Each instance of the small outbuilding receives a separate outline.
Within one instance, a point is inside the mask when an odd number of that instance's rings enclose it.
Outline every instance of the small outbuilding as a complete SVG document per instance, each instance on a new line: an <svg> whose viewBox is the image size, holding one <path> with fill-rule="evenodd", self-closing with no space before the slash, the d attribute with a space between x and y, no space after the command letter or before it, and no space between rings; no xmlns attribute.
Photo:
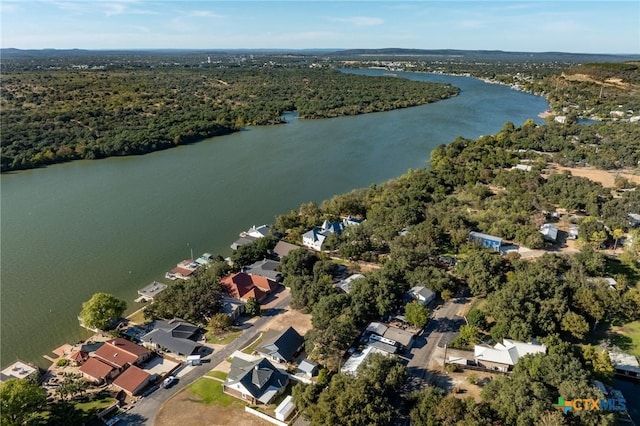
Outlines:
<svg viewBox="0 0 640 426"><path fill-rule="evenodd" d="M276 419L283 422L292 415L296 408L291 395L289 395L276 407L275 411L275 415Z"/></svg>

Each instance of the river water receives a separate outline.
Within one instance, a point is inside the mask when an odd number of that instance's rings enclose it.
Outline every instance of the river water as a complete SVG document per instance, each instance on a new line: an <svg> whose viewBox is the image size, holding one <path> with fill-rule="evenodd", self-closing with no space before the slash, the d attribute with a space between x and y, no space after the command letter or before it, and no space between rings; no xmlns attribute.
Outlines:
<svg viewBox="0 0 640 426"><path fill-rule="evenodd" d="M206 252L229 255L229 246L239 232L255 224L271 223L275 215L297 208L302 202L322 200L336 194L388 180L412 168L426 167L431 149L460 135L470 138L497 132L508 119L518 125L548 108L545 99L470 78L428 74L398 73L399 77L449 83L462 89L460 96L428 105L381 113L321 120L294 120L284 125L256 128L144 156L73 162L39 169L1 175L1 363L3 367L18 358L47 366L42 355L61 344L86 338L76 318L83 302L96 292L108 292L125 299L133 312L137 290L154 280L163 280L164 273L183 259ZM381 70L364 70L356 72L380 76Z"/></svg>

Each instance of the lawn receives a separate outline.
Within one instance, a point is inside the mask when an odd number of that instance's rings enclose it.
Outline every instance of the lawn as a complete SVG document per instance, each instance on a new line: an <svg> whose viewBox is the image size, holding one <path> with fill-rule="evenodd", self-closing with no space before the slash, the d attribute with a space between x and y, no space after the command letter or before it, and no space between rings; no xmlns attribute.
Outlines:
<svg viewBox="0 0 640 426"><path fill-rule="evenodd" d="M612 327L611 344L617 346L622 350L626 352L631 353L640 358L640 321L634 321L636 322L627 323L621 326Z"/></svg>
<svg viewBox="0 0 640 426"><path fill-rule="evenodd" d="M211 371L207 373L206 372L206 376L214 377L223 381L226 380L227 376L227 373L220 371Z"/></svg>
<svg viewBox="0 0 640 426"><path fill-rule="evenodd" d="M262 340L262 334L261 334L248 346L246 348L242 349L242 352L246 354L252 354L257 347L258 347Z"/></svg>
<svg viewBox="0 0 640 426"><path fill-rule="evenodd" d="M127 318L131 323L138 324L144 324L150 320L145 319L144 316L144 308L142 308L133 313L129 316Z"/></svg>
<svg viewBox="0 0 640 426"><path fill-rule="evenodd" d="M116 402L114 396L110 392L102 390L104 391L92 394L88 394L77 401L73 401L75 408L82 411L86 413L95 413L111 405Z"/></svg>
<svg viewBox="0 0 640 426"><path fill-rule="evenodd" d="M212 332L208 332L206 335L207 342L214 344L226 345L234 341L238 337L242 334L242 330L236 330L222 334L219 337Z"/></svg>
<svg viewBox="0 0 640 426"><path fill-rule="evenodd" d="M244 405L241 401L231 396L224 393L222 389L222 384L216 380L213 380L205 378L200 378L188 387L190 392L200 397L200 401L194 401L197 402L201 402L205 404L214 404L226 407L235 404Z"/></svg>

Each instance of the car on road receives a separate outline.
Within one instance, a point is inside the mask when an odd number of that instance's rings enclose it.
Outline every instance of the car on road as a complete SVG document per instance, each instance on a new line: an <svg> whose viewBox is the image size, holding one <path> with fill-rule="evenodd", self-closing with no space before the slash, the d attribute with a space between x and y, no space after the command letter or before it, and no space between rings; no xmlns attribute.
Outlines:
<svg viewBox="0 0 640 426"><path fill-rule="evenodd" d="M177 380L175 376L167 376L169 377L165 378L162 384L162 387L166 389L172 386L176 381Z"/></svg>

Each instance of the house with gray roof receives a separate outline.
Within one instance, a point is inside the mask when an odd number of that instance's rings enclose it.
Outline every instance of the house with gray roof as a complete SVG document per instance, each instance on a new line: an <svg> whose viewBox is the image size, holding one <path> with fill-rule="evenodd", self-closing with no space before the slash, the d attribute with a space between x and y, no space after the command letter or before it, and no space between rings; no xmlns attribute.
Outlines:
<svg viewBox="0 0 640 426"><path fill-rule="evenodd" d="M316 251L320 251L325 240L332 234L339 234L342 232L343 228L342 222L330 222L325 220L321 226L317 226L306 232L302 235L303 245Z"/></svg>
<svg viewBox="0 0 640 426"><path fill-rule="evenodd" d="M503 339L503 343L498 343L492 347L477 344L474 348L474 358L478 366L493 370L505 372L511 371L514 365L524 356L531 354L546 353L546 346L537 342L526 343L508 339Z"/></svg>
<svg viewBox="0 0 640 426"><path fill-rule="evenodd" d="M477 244L483 247L491 249L497 252L500 252L500 247L502 243L502 239L498 237L482 233L471 231L469 234L469 241Z"/></svg>
<svg viewBox="0 0 640 426"><path fill-rule="evenodd" d="M275 362L282 363L290 362L294 360L295 356L301 349L304 344L304 339L293 327L289 327L281 332L270 330L264 335L261 346L255 350L258 354Z"/></svg>
<svg viewBox="0 0 640 426"><path fill-rule="evenodd" d="M431 290L423 286L417 286L410 289L407 293L407 297L411 300L415 300L426 306L435 298L435 293Z"/></svg>
<svg viewBox="0 0 640 426"><path fill-rule="evenodd" d="M227 378L223 384L223 392L253 404L269 404L280 394L285 390L289 381L289 376L281 372L272 364L267 359L263 358L254 361L250 361L234 356Z"/></svg>
<svg viewBox="0 0 640 426"><path fill-rule="evenodd" d="M278 241L272 252L277 258L281 260L283 257L287 256L290 252L301 248L300 246L283 241Z"/></svg>
<svg viewBox="0 0 640 426"><path fill-rule="evenodd" d="M250 244L254 242L257 238L252 236L246 235L247 236L242 236L232 243L230 246L232 250L236 250L242 246Z"/></svg>
<svg viewBox="0 0 640 426"><path fill-rule="evenodd" d="M153 322L151 331L139 338L147 347L173 353L178 355L187 356L198 352L202 345L197 342L201 332L201 328L178 318L175 318L169 321L159 320Z"/></svg>
<svg viewBox="0 0 640 426"><path fill-rule="evenodd" d="M249 274L253 275L257 275L268 278L272 280L280 283L283 279L282 275L277 269L280 264L280 262L273 260L267 259L263 259L243 268L242 271Z"/></svg>

